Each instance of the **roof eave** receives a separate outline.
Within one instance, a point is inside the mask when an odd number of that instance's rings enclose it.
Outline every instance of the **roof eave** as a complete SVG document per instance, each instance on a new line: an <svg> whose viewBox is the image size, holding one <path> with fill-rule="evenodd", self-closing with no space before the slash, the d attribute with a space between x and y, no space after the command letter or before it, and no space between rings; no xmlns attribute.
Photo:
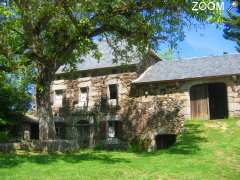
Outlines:
<svg viewBox="0 0 240 180"><path fill-rule="evenodd" d="M167 80L163 80L147 81L132 81L132 84L141 85L139 84L143 84L158 83L166 83L180 81L186 81L198 79L209 78L227 77L228 76L240 75L240 73L234 73L232 74L219 75L215 76L205 76L199 77L185 78L179 79Z"/></svg>

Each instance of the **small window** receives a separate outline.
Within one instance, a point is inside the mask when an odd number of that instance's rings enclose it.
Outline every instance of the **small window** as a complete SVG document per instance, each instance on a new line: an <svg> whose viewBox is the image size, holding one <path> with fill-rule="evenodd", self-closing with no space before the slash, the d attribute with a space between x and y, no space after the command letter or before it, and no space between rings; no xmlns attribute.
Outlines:
<svg viewBox="0 0 240 180"><path fill-rule="evenodd" d="M116 136L116 122L114 121L109 121L108 124L108 137L111 138L115 138Z"/></svg>
<svg viewBox="0 0 240 180"><path fill-rule="evenodd" d="M55 128L56 130L56 134L57 138L62 139L64 139L65 131L64 127L60 126L56 126Z"/></svg>
<svg viewBox="0 0 240 180"><path fill-rule="evenodd" d="M63 90L55 90L55 94L58 95L62 95L63 94Z"/></svg>
<svg viewBox="0 0 240 180"><path fill-rule="evenodd" d="M118 93L117 84L113 84L109 85L109 95L110 97L108 98L113 99L117 99L118 97Z"/></svg>
<svg viewBox="0 0 240 180"><path fill-rule="evenodd" d="M79 104L80 107L87 107L88 105L88 91L89 93L88 87L83 87L81 88L80 89Z"/></svg>
<svg viewBox="0 0 240 180"><path fill-rule="evenodd" d="M61 107L62 107L63 96L64 92L63 90L55 90L54 102L54 106Z"/></svg>
<svg viewBox="0 0 240 180"><path fill-rule="evenodd" d="M88 89L87 87L84 87L80 88L81 93L87 93Z"/></svg>
<svg viewBox="0 0 240 180"><path fill-rule="evenodd" d="M56 136L59 137L60 137L61 128L59 127L55 127L56 131Z"/></svg>

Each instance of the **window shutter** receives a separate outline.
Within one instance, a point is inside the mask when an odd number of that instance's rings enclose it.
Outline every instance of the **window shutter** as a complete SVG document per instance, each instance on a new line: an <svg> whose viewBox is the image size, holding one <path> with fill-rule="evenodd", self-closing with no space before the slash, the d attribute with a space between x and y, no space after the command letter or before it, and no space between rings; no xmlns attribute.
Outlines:
<svg viewBox="0 0 240 180"><path fill-rule="evenodd" d="M106 138L107 130L107 121L100 121L100 137L101 139L105 139Z"/></svg>

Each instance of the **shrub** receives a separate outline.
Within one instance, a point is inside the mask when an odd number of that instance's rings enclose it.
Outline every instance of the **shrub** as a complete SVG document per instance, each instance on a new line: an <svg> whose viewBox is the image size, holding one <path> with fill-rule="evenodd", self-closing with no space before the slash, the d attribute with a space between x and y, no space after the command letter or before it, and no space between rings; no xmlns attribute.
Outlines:
<svg viewBox="0 0 240 180"><path fill-rule="evenodd" d="M133 152L142 152L147 151L148 147L149 147L150 141L149 139L144 139L139 137L135 137L135 138L131 140L128 144L128 151Z"/></svg>

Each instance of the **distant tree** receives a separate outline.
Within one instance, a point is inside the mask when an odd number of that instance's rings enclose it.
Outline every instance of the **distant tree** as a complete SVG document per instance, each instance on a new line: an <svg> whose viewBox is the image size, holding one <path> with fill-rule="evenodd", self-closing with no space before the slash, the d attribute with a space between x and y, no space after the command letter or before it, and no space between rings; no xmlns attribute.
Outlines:
<svg viewBox="0 0 240 180"><path fill-rule="evenodd" d="M111 45L115 51L115 57L126 57L126 52L135 49L142 55L146 54L147 47L156 49L161 42L166 42L176 36L175 42L177 42L178 37L182 37L183 31L182 27L197 20L202 22L211 17L219 15L216 11L207 11L192 12L192 3L187 1L177 0L172 1L152 0L48 0L11 0L7 6L1 6L0 13L5 17L0 26L0 68L7 70L13 67L18 68L19 64L23 66L33 66L36 70L37 75L35 80L36 84L37 111L39 119L39 125L40 139L51 139L55 138L55 128L52 113L50 99L50 84L54 79L54 75L57 69L62 65L67 64L74 68L77 62L80 62L82 56L91 53L98 59L101 55L94 39L105 38L111 40ZM124 39L126 50L119 51L118 44Z"/></svg>
<svg viewBox="0 0 240 180"><path fill-rule="evenodd" d="M238 7L235 13L234 12L230 12L228 13L228 17L225 17L224 22L225 25L224 30L224 36L225 38L236 42L237 46L236 47L237 51L240 52L240 2Z"/></svg>

